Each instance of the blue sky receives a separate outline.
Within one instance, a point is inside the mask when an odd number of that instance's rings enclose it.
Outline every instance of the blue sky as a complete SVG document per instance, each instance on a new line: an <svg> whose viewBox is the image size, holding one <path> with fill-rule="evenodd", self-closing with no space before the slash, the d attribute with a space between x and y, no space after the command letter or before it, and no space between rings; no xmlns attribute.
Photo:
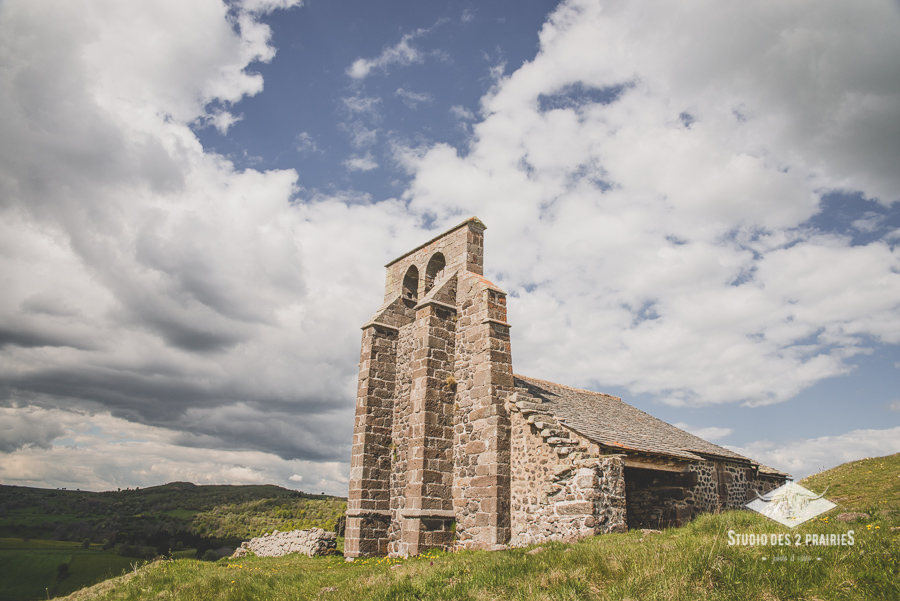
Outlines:
<svg viewBox="0 0 900 601"><path fill-rule="evenodd" d="M900 452L900 9L895 2L695 3L594 1L392 2L264 0L180 2L7 0L0 7L0 371L0 483L99 490L185 480L201 483L273 483L314 492L346 493L361 325L381 303L384 263L473 214L487 223L485 275L507 291L516 372L618 395L649 413L800 477L851 459Z"/></svg>

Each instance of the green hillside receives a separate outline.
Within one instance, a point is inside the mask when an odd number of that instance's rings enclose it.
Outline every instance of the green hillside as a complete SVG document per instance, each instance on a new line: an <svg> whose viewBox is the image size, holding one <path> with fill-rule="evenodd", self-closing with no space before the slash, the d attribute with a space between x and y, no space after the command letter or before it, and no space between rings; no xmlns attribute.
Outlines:
<svg viewBox="0 0 900 601"><path fill-rule="evenodd" d="M838 505L838 512L861 512L873 515L883 511L889 513L900 507L900 453L886 457L870 458L843 464L830 470L807 477L800 484L820 494L827 489L826 497Z"/></svg>
<svg viewBox="0 0 900 601"><path fill-rule="evenodd" d="M233 545L268 531L315 527L333 530L338 527L345 508L345 499L324 495L312 495L271 485L229 486L222 485L200 486L189 483L177 482L143 489L102 492L55 490L0 485L0 537L73 541L88 541L109 546L125 545L132 548L131 556L151 558L177 546L205 549Z"/></svg>
<svg viewBox="0 0 900 601"><path fill-rule="evenodd" d="M65 594L136 568L147 560L160 556L183 558L215 558L229 554L243 541L270 531L320 527L330 530L342 529L346 499L324 495L311 495L274 486L199 486L189 483L177 482L151 488L97 493L85 491L52 490L0 485L0 601L27 601Z"/></svg>
<svg viewBox="0 0 900 601"><path fill-rule="evenodd" d="M659 533L636 530L626 534L598 536L573 544L559 543L495 552L432 553L410 560L371 559L345 563L340 557L308 558L303 557L224 559L214 563L185 560L156 561L120 578L71 595L70 601L117 601L156 598L183 600L343 599L366 600L543 600L547 599L652 600L892 600L900 599L900 501L892 484L900 478L900 455L843 465L802 483L814 488L828 478L829 485L848 497L846 505L791 531L748 510L702 516L685 527ZM781 545L729 545L735 534L774 537ZM806 543L845 539L852 529L853 546L826 546ZM836 521L837 514L854 509L862 509L851 522Z"/></svg>

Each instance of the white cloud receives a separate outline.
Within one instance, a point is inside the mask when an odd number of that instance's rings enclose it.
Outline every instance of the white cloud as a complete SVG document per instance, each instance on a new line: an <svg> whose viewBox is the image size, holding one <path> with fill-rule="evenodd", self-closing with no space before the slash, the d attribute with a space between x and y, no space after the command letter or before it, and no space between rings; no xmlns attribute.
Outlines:
<svg viewBox="0 0 900 601"><path fill-rule="evenodd" d="M899 412L900 412L900 399L898 399L891 401L888 405L888 409L892 411Z"/></svg>
<svg viewBox="0 0 900 601"><path fill-rule="evenodd" d="M825 378L850 372L852 356L871 352L873 342L900 344L900 251L882 241L852 248L850 240L811 229L804 223L820 210L820 195L829 189L858 190L885 203L900 198L900 180L884 159L900 157L900 136L882 136L900 125L900 63L885 58L900 55L900 15L888 2L873 2L862 11L839 2L788 7L662 4L649 14L632 3L572 1L561 4L542 30L539 56L499 82L483 102L484 120L474 126L470 151L462 157L447 144L398 155L415 178L406 196L412 209L446 224L475 213L485 222L488 269L512 295L509 306L518 371L576 385L624 386L676 405L740 402L756 405L782 401ZM870 43L861 44L858 31L846 23L873 23Z"/></svg>
<svg viewBox="0 0 900 601"><path fill-rule="evenodd" d="M852 226L859 231L866 233L872 233L880 229L885 219L884 215L871 212L867 212L863 217L852 222Z"/></svg>
<svg viewBox="0 0 900 601"><path fill-rule="evenodd" d="M429 28L420 28L411 33L404 34L399 42L392 46L386 46L378 56L369 59L363 58L356 59L347 70L347 74L353 79L360 80L370 75L373 70L387 71L390 66L407 66L423 63L428 55L445 56L440 52L423 52L414 46L413 41L428 35L434 28L442 24L445 20L441 20Z"/></svg>
<svg viewBox="0 0 900 601"><path fill-rule="evenodd" d="M302 154L306 154L322 152L317 146L316 142L308 132L302 132L296 136L297 144L296 146L298 151Z"/></svg>
<svg viewBox="0 0 900 601"><path fill-rule="evenodd" d="M0 407L0 414L3 418L0 422L0 453L9 453L24 448L33 447L47 449L52 441L63 435L63 429L57 424L43 419L43 412L32 408L21 410Z"/></svg>
<svg viewBox="0 0 900 601"><path fill-rule="evenodd" d="M475 117L474 113L470 110L460 105L453 105L450 110L451 114L456 118L462 121L473 121Z"/></svg>
<svg viewBox="0 0 900 601"><path fill-rule="evenodd" d="M378 166L371 153L367 152L364 156L355 155L343 162L346 168L350 171L364 171L362 172L370 171L377 168Z"/></svg>
<svg viewBox="0 0 900 601"><path fill-rule="evenodd" d="M380 109L381 99L377 98L355 95L342 98L342 102L346 110L351 113L359 113L373 115L377 115Z"/></svg>
<svg viewBox="0 0 900 601"><path fill-rule="evenodd" d="M686 431L708 441L718 440L726 437L733 433L733 429L729 428L715 427L694 427L688 424L681 422L672 425Z"/></svg>
<svg viewBox="0 0 900 601"><path fill-rule="evenodd" d="M242 0L240 3L242 9L247 12L264 13L268 13L278 9L285 9L302 5L302 0Z"/></svg>
<svg viewBox="0 0 900 601"><path fill-rule="evenodd" d="M373 146L376 142L378 138L378 128L367 128L361 121L352 121L341 124L341 128L348 134L351 146L356 149L360 149Z"/></svg>
<svg viewBox="0 0 900 601"><path fill-rule="evenodd" d="M227 111L218 111L211 114L205 115L195 120L198 124L204 127L211 125L217 129L221 135L225 135L231 126L243 119L243 115L235 116Z"/></svg>
<svg viewBox="0 0 900 601"><path fill-rule="evenodd" d="M49 424L36 423L30 405L102 414L169 432L165 461L173 466L182 447L193 448L199 474L216 460L216 449L235 454L232 466L250 465L260 469L270 458L337 465L349 456L359 339L358 328L380 296L381 273L360 262L357 246L345 244L348 235L361 248L378 249L383 261L421 239L413 217L391 200L375 206L338 195L300 201L296 172L239 170L221 156L205 152L188 125L218 116L219 107L261 90L263 80L247 71L248 64L273 57L268 28L244 11L231 16L222 2L94 2L75 5L18 0L0 4L0 37L3 41L4 65L0 75L0 269L4 282L0 313L0 402L8 407L0 447L17 466L68 465L48 442L60 433ZM132 467L157 450L119 445L114 459ZM81 460L103 462L101 454L83 450ZM307 473L291 463L285 476ZM22 472L14 478L51 482ZM178 468L187 480L188 460Z"/></svg>
<svg viewBox="0 0 900 601"><path fill-rule="evenodd" d="M33 445L11 452L5 452L0 467L0 481L9 484L52 488L59 487L79 488L100 491L122 487L151 486L173 481L188 481L200 484L274 484L293 488L302 481L307 492L324 492L342 496L346 495L348 465L342 462L314 462L283 459L271 453L241 450L216 450L177 444L170 430L144 426L113 417L106 413L88 415L57 410L30 409L29 414L55 430L53 444ZM3 418L21 419L21 414L10 415L8 410Z"/></svg>
<svg viewBox="0 0 900 601"><path fill-rule="evenodd" d="M900 452L900 427L886 429L855 430L838 436L828 436L777 445L770 441L759 441L740 447L728 446L734 451L791 474L797 480L844 463L870 457L877 457Z"/></svg>
<svg viewBox="0 0 900 601"><path fill-rule="evenodd" d="M425 93L417 93L400 88L395 91L396 96L400 97L403 102L409 107L415 109L419 103L431 102L435 99L429 94Z"/></svg>

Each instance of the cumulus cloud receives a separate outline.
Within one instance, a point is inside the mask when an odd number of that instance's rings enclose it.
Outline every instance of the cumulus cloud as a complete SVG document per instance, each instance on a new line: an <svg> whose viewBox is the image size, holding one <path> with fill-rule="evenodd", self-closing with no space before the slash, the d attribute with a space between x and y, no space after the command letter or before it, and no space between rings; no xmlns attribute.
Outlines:
<svg viewBox="0 0 900 601"><path fill-rule="evenodd" d="M822 208L821 195L828 190L856 190L887 205L900 198L900 179L888 163L900 161L900 137L893 133L900 124L900 41L900 13L890 1L850 7L840 2L779 6L659 3L651 12L633 3L572 1L559 6L542 29L538 56L499 82L483 100L484 120L474 126L471 145L463 155L444 143L401 156L414 180L406 196L411 208L443 224L476 213L487 223L486 252L498 281L511 295L509 309L518 371L583 386L623 386L678 406L738 402L757 405L783 401L821 379L850 372L854 355L871 352L873 342L900 343L900 253L882 238L861 246L808 224ZM848 23L866 24L866 43Z"/></svg>
<svg viewBox="0 0 900 601"><path fill-rule="evenodd" d="M97 413L170 432L171 459L188 447L199 463L216 461L210 447L229 453L259 453L287 461L344 462L349 455L359 330L381 288L381 273L360 263L357 251L337 243L346 236L389 257L419 240L414 220L395 201L365 207L338 196L301 199L296 172L239 170L221 156L204 151L189 126L222 116L222 107L262 90L262 79L246 67L272 58L268 27L257 20L257 13L287 2L259 2L231 11L223 2L95 2L75 6L39 1L7 1L0 6L0 35L5 63L0 75L0 271L5 282L0 311L0 404L7 406L2 439L5 466L21 462L61 464L52 445L60 429L35 422L32 406Z"/></svg>
<svg viewBox="0 0 900 601"><path fill-rule="evenodd" d="M841 435L794 441L787 444L776 444L770 441L759 441L740 447L728 447L736 452L756 459L766 464L791 474L797 480L843 463L870 457L877 457L900 452L900 426L888 429L855 430Z"/></svg>
<svg viewBox="0 0 900 601"><path fill-rule="evenodd" d="M304 491L346 495L346 472L349 466L344 462L316 462L286 459L267 452L239 450L215 450L178 444L170 430L145 426L113 417L106 413L88 414L49 409L31 409L27 414L5 411L4 417L22 421L23 416L31 416L35 422L50 424L54 431L52 444L33 445L15 454L5 456L0 465L0 481L7 484L47 487L71 487L100 491L129 486L151 486L173 481L189 481L201 484L273 484L292 487L302 484Z"/></svg>
<svg viewBox="0 0 900 601"><path fill-rule="evenodd" d="M475 120L475 116L472 111L460 105L455 105L451 107L450 112L455 118L461 121L471 121Z"/></svg>
<svg viewBox="0 0 900 601"><path fill-rule="evenodd" d="M48 449L52 441L63 435L63 431L59 424L45 420L42 412L33 408L21 410L0 407L0 414L3 418L0 422L0 452L9 453L24 448L30 447Z"/></svg>

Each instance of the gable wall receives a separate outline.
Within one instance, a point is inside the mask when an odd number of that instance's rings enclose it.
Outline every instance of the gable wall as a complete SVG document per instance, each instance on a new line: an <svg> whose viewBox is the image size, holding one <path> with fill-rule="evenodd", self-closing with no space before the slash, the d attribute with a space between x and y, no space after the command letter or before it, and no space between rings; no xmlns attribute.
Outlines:
<svg viewBox="0 0 900 601"><path fill-rule="evenodd" d="M511 491L512 526L511 546L522 546L549 541L570 541L601 533L625 531L625 500L624 457L620 455L598 455L600 448L573 431L566 430L573 446L585 450L576 452L548 444L533 423L529 423L524 413L513 411L511 415Z"/></svg>

